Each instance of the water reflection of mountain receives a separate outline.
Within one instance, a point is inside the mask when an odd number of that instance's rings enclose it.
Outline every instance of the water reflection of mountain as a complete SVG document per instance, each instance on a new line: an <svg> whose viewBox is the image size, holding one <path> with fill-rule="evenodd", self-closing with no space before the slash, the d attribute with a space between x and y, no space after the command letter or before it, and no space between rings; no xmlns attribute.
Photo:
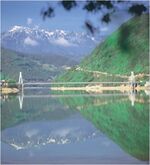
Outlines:
<svg viewBox="0 0 150 165"><path fill-rule="evenodd" d="M149 98L144 95L143 95L141 99L141 96L137 96L137 100L141 100L138 102L133 106L131 104L129 100L122 97L117 98L113 97L109 98L109 99L104 97L97 99L99 98L90 97L86 98L82 97L78 98L61 99L60 101L67 105L80 111L81 114L90 121L99 129L108 136L124 150L135 157L141 160L148 160L149 158L149 106L148 101L149 103Z"/></svg>
<svg viewBox="0 0 150 165"><path fill-rule="evenodd" d="M17 150L30 148L33 147L37 147L44 146L48 144L56 144L54 145L64 144L75 143L84 141L95 138L100 135L99 131L92 125L84 119L82 119L78 114L78 117L75 116L69 119L61 121L54 121L48 122L50 121L36 122L32 122L21 124L12 128L9 128L3 131L2 132L2 141L8 144Z"/></svg>

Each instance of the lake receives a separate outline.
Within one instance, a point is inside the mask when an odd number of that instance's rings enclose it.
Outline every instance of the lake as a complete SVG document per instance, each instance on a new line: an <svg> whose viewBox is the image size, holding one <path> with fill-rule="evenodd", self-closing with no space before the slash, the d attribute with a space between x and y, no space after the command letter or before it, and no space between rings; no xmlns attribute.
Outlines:
<svg viewBox="0 0 150 165"><path fill-rule="evenodd" d="M107 93L93 94L77 92L62 92L54 93L46 89L44 90L29 90L25 91L24 95L17 95L3 96L1 100L1 158L2 164L8 163L15 164L26 164L30 163L41 164L81 163L88 164L100 163L125 164L148 164L149 160L149 96L143 92L141 93Z"/></svg>

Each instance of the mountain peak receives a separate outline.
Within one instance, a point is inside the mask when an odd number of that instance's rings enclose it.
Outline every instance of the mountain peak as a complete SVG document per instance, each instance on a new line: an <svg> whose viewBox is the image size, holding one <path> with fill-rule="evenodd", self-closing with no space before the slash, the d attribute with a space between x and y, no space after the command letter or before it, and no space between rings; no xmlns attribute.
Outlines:
<svg viewBox="0 0 150 165"><path fill-rule="evenodd" d="M16 25L9 30L9 31L2 34L2 46L9 49L25 53L39 54L52 54L72 56L74 55L77 56L81 56L88 55L91 51L96 45L95 38L86 34L87 33L80 32L66 31L61 29L51 30L47 30L39 28L33 27L25 27ZM81 49L76 49L79 48Z"/></svg>
<svg viewBox="0 0 150 165"><path fill-rule="evenodd" d="M9 31L10 32L14 32L18 30L23 29L25 27L16 25L12 27Z"/></svg>

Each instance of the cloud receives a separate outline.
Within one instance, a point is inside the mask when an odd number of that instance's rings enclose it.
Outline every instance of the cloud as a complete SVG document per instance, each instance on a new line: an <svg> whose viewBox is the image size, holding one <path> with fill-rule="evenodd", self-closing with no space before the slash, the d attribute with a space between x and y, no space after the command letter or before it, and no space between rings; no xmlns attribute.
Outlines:
<svg viewBox="0 0 150 165"><path fill-rule="evenodd" d="M108 27L103 27L99 30L104 31L108 31Z"/></svg>
<svg viewBox="0 0 150 165"><path fill-rule="evenodd" d="M62 46L67 47L73 46L77 46L75 44L71 43L69 43L66 39L62 38L60 38L56 40L52 43Z"/></svg>
<svg viewBox="0 0 150 165"><path fill-rule="evenodd" d="M31 25L33 21L32 18L27 18L27 25Z"/></svg>
<svg viewBox="0 0 150 165"><path fill-rule="evenodd" d="M26 39L25 37L24 44L32 46L37 46L38 44L38 42L34 40L29 37L27 37Z"/></svg>

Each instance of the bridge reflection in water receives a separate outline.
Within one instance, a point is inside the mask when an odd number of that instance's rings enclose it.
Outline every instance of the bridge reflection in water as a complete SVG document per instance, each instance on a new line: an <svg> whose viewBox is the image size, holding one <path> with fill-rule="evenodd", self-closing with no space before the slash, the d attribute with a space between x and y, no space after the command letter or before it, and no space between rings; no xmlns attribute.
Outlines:
<svg viewBox="0 0 150 165"><path fill-rule="evenodd" d="M116 99L120 99L118 98L123 97L126 99L129 99L131 101L131 105L134 106L135 102L139 100L136 100L136 98L137 92L135 91L130 91L127 93L109 93L93 94L84 93L80 94L45 94L47 95L43 94L45 95L40 94L38 95L36 94L24 95L24 93L21 93L17 96L19 101L20 111L23 107L23 103L24 99L37 98L42 98L40 99L49 98L64 98L68 99L66 98L77 97L100 97L98 98L103 97L108 97L108 101L109 99L109 97L116 97ZM109 101L108 102L109 104Z"/></svg>

